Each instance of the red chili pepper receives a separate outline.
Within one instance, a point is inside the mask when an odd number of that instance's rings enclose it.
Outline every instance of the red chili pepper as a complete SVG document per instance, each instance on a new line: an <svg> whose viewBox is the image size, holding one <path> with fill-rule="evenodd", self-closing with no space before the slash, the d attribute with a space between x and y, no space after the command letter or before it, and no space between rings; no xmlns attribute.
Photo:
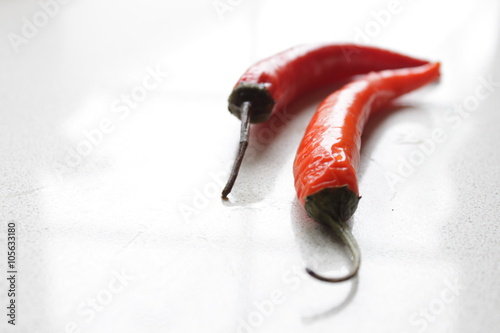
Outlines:
<svg viewBox="0 0 500 333"><path fill-rule="evenodd" d="M281 110L301 96L318 88L342 81L354 75L363 74L373 71L420 66L429 62L378 48L349 44L316 44L298 46L261 61L249 68L241 77L235 86L229 98L229 111L242 120L239 152L234 164L230 178L222 193L224 200L231 190L239 170L248 142L250 123L255 123L267 121L273 112Z"/></svg>
<svg viewBox="0 0 500 333"><path fill-rule="evenodd" d="M361 134L368 117L384 107L395 98L436 80L439 76L440 63L434 63L417 67L373 72L343 87L326 98L319 106L308 126L298 149L294 163L294 176L297 195L309 215L318 222L332 227L336 230L353 252L354 269L343 278L325 278L308 269L308 273L317 278L325 281L336 282L347 280L355 275L359 269L360 257L356 242L343 223L350 218L356 209L360 198L356 174L360 159Z"/></svg>

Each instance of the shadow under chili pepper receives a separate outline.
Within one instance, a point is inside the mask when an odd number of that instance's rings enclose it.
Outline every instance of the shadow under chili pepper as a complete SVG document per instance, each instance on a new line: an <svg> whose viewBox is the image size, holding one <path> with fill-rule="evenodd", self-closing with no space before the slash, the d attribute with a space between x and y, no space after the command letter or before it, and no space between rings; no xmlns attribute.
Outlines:
<svg viewBox="0 0 500 333"><path fill-rule="evenodd" d="M334 306L327 310L317 314L303 317L301 321L305 324L311 324L319 320L323 320L335 315L339 313L345 309L351 302L354 298L357 292L359 284L359 275L349 281L350 285L349 293L345 297L342 302Z"/></svg>
<svg viewBox="0 0 500 333"><path fill-rule="evenodd" d="M360 165L357 174L358 183L360 184L370 160L376 163L371 157L374 148L378 146L378 142L382 137L383 132L379 131L381 126L389 120L389 118L400 111L405 110L410 111L418 108L418 104L404 102L394 101L386 107L370 117L363 130L360 154ZM426 113L419 113L420 122L428 119ZM360 189L361 193L362 189Z"/></svg>

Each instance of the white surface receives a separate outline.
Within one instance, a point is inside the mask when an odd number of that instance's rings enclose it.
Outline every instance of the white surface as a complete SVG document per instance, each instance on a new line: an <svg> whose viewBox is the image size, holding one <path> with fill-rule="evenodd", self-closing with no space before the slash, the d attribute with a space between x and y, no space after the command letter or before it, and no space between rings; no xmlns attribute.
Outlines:
<svg viewBox="0 0 500 333"><path fill-rule="evenodd" d="M24 23L42 10L38 1L1 1L0 6L0 152L1 196L0 269L6 272L6 223L14 219L19 227L18 322L11 328L2 312L1 331L19 332L495 332L500 325L500 268L499 189L500 94L498 85L472 111L459 118L451 113L455 104L470 103L484 77L500 81L499 7L496 1L399 1L398 12L380 26L371 13L389 8L389 1L221 1L234 4L220 18L211 1L73 1L60 6L54 17L15 52L8 33L21 34ZM252 62L299 43L322 41L359 41L359 31L372 27L369 43L443 63L441 83L401 99L402 108L370 122L366 130L360 174L361 203L351 223L364 257L358 280L340 284L323 284L308 277L302 269L306 264L321 269L340 269L346 258L338 243L306 216L295 198L291 167L296 148L309 119L323 96L313 96L294 105L295 115L279 128L254 127L249 151L229 203L224 203L218 198L238 141L239 121L227 112L226 99L236 79ZM409 176L390 187L386 175L397 173L403 159L408 159L436 128L447 135ZM118 100L141 84L151 68L170 73L128 115ZM81 161L74 161L73 151L86 140L83 132L96 129L105 118L112 127ZM0 279L0 306L5 310L7 288L4 278Z"/></svg>

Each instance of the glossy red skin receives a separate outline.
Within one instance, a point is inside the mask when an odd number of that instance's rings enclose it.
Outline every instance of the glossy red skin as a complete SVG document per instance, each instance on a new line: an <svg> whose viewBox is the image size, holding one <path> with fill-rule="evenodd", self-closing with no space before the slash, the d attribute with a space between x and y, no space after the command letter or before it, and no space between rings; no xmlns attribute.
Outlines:
<svg viewBox="0 0 500 333"><path fill-rule="evenodd" d="M313 90L336 83L341 82L354 75L363 74L373 71L420 66L429 62L386 50L373 47L351 44L311 44L294 47L259 62L252 66L244 73L236 84L235 89L242 85L249 84L258 84L265 87L275 102L272 112L279 110L291 103L297 98Z"/></svg>
<svg viewBox="0 0 500 333"><path fill-rule="evenodd" d="M384 107L394 99L406 93L421 87L436 80L439 76L439 63L435 63L412 68L389 70L371 73L358 80L348 84L325 99L319 106L308 126L298 149L294 163L294 173L297 195L301 203L305 204L306 198L326 188L337 188L346 186L359 197L356 172L358 168L360 159L361 134L364 126L369 116Z"/></svg>

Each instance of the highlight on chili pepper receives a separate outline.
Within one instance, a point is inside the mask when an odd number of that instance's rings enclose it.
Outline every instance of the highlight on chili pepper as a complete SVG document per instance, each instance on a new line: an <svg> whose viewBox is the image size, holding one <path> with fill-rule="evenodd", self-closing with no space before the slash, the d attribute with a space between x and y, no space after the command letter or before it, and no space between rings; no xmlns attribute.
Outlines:
<svg viewBox="0 0 500 333"><path fill-rule="evenodd" d="M345 224L355 211L360 198L356 173L359 165L360 157L361 135L365 124L369 117L386 106L397 97L437 80L440 75L440 63L433 63L412 68L396 69L370 73L363 77L346 85L326 98L319 106L308 126L298 149L293 166L295 186L299 201L303 204L308 215L318 222L328 226L341 237L352 253L352 268L346 275L339 277L325 277L307 268L306 271L312 276L322 281L333 282L345 281L355 276L359 270L361 259L359 247L355 239Z"/></svg>
<svg viewBox="0 0 500 333"><path fill-rule="evenodd" d="M327 87L356 75L388 69L394 69L420 66L428 63L428 61L414 58L401 54L379 48L350 44L312 44L297 46L263 60L250 67L239 79L230 94L228 108L230 112L242 120L239 149L228 181L222 192L222 198L226 200L235 182L247 147L250 130L250 123L258 123L267 121L273 113L279 112L302 96L321 87Z"/></svg>

